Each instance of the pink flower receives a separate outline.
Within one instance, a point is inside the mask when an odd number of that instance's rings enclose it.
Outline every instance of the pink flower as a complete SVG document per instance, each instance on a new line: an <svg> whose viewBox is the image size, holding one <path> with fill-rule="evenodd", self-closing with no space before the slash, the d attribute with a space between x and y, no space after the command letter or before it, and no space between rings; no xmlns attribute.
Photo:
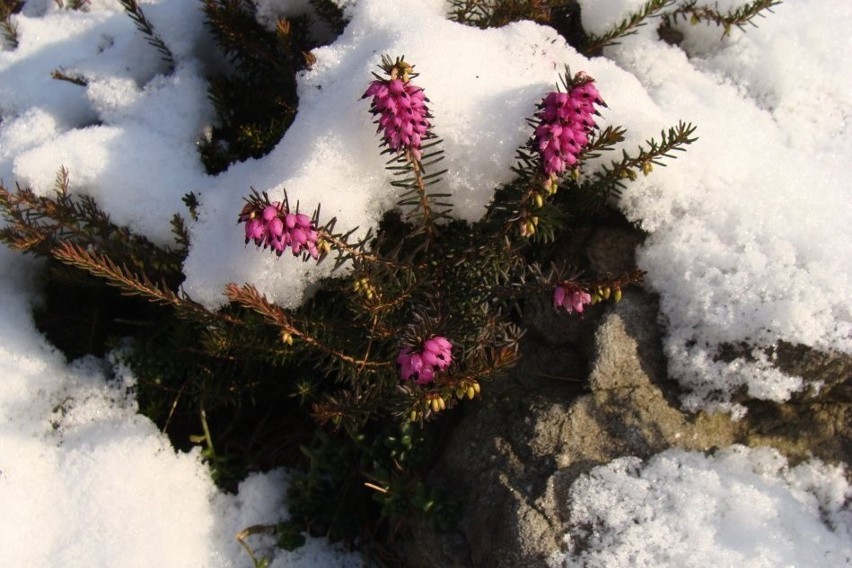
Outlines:
<svg viewBox="0 0 852 568"><path fill-rule="evenodd" d="M437 367L442 370L446 369L450 364L452 360L452 345L445 337L437 336L424 342L423 357L432 365Z"/></svg>
<svg viewBox="0 0 852 568"><path fill-rule="evenodd" d="M595 126L593 116L596 112L594 106L604 104L594 84L594 80L582 73L578 73L574 78L575 85L566 93L556 91L547 94L543 99L536 114L539 122L534 135L534 148L539 153L544 173L549 176L557 176L576 165L578 156L589 141L588 135Z"/></svg>
<svg viewBox="0 0 852 568"><path fill-rule="evenodd" d="M557 286L554 291L553 301L555 310L562 306L569 314L576 312L582 313L585 305L591 304L591 298L590 294L580 289L569 290L562 286Z"/></svg>
<svg viewBox="0 0 852 568"><path fill-rule="evenodd" d="M257 218L253 218L246 221L245 231L246 237L246 244L250 241L254 241L256 245L260 246L265 236L266 227L262 220Z"/></svg>
<svg viewBox="0 0 852 568"><path fill-rule="evenodd" d="M414 380L419 384L427 384L433 381L436 371L446 370L452 362L452 345L445 337L437 336L423 342L422 352L415 352L409 347L403 348L397 358L397 362L400 366L400 375L402 380Z"/></svg>
<svg viewBox="0 0 852 568"><path fill-rule="evenodd" d="M290 213L285 205L277 202L265 205L259 202L251 202L244 207L238 221L245 223L246 244L252 240L258 247L269 248L274 251L280 256L289 245L295 257L306 251L312 258L317 259L319 255L317 244L319 235L309 215Z"/></svg>
<svg viewBox="0 0 852 568"><path fill-rule="evenodd" d="M379 79L372 81L362 97L372 97L370 112L377 116L378 132L383 133L383 144L388 146L394 152L410 152L413 159L420 160L422 140L426 138L431 124L425 96L422 90L408 80L393 77L386 80Z"/></svg>

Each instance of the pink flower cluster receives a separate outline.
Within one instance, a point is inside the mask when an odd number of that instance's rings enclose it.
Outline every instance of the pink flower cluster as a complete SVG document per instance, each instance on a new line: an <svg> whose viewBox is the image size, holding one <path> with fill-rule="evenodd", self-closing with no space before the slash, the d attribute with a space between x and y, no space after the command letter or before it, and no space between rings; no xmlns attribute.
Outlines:
<svg viewBox="0 0 852 568"><path fill-rule="evenodd" d="M535 147L541 156L544 173L549 176L559 175L567 168L573 167L577 162L577 156L589 142L588 133L596 126L593 117L595 113L594 105L604 105L593 79L579 73L575 80L579 82L566 93L556 91L547 94L540 104L536 117L540 120L535 132Z"/></svg>
<svg viewBox="0 0 852 568"><path fill-rule="evenodd" d="M563 307L569 314L576 312L582 313L585 305L591 304L592 299L590 294L580 289L567 289L562 286L557 286L554 291L553 299L555 308Z"/></svg>
<svg viewBox="0 0 852 568"><path fill-rule="evenodd" d="M378 115L378 132L382 132L384 141L393 152L410 151L415 161L420 159L422 142L430 129L429 113L425 104L427 100L422 89L407 81L397 78L386 80L374 80L361 98L372 96L371 111L374 115Z"/></svg>
<svg viewBox="0 0 852 568"><path fill-rule="evenodd" d="M310 217L306 215L290 213L282 203L272 203L265 206L250 204L244 208L239 218L239 222L245 223L245 238L247 245L251 240L258 246L273 249L279 257L289 245L295 257L305 251L316 260L319 255L317 245L318 233Z"/></svg>
<svg viewBox="0 0 852 568"><path fill-rule="evenodd" d="M445 337L436 336L424 342L422 351L416 352L407 346L400 352L397 361L401 368L400 373L402 380L414 379L418 384L427 384L433 381L435 373L446 369L452 361L452 345Z"/></svg>

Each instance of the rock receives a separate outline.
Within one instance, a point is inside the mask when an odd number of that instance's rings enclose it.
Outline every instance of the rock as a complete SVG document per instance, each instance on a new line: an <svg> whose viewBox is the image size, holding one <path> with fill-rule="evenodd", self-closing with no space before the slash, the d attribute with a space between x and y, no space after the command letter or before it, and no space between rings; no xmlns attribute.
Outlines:
<svg viewBox="0 0 852 568"><path fill-rule="evenodd" d="M635 266L635 253L637 246L645 239L643 234L625 222L619 223L611 222L595 229L586 244L585 255L589 263L591 271L596 274L603 275L609 274L615 275L627 268Z"/></svg>
<svg viewBox="0 0 852 568"><path fill-rule="evenodd" d="M688 414L681 410L679 385L668 378L655 296L641 290L627 290L621 303L592 306L581 315L556 314L547 296L527 303L523 322L528 331L521 346L522 362L505 378L483 385L483 396L462 408L463 415L449 437L443 454L428 480L461 505L461 516L454 532L442 533L418 523L399 550L407 567L504 566L543 567L559 549L570 512L569 489L578 476L619 457L634 456L644 459L671 447L703 452L736 444L776 447L794 464L813 455L829 461L852 461L852 441L849 428L852 416L852 361L848 356L823 354L806 347L780 344L774 362L784 372L801 376L811 385L822 385L820 391L798 397L787 404L749 401L747 417L737 422L722 414ZM574 236L582 236L585 262L594 272L615 274L632 265L634 249L642 235L624 223L578 230ZM562 252L566 264L577 263L579 251L575 246Z"/></svg>

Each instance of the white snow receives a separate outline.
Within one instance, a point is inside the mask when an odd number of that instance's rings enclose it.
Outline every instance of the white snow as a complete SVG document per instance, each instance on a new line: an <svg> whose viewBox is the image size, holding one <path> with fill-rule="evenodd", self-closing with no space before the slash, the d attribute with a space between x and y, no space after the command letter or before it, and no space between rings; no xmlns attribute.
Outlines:
<svg viewBox="0 0 852 568"><path fill-rule="evenodd" d="M252 475L241 484L237 495L225 495L216 489L198 451L178 454L150 420L137 413L136 403L128 393L135 380L127 369L90 357L69 365L34 329L28 309L33 300L32 285L33 262L0 247L2 297L0 304L0 375L0 507L0 566L53 566L89 568L99 566L145 567L156 566L195 567L249 566L249 558L234 538L237 533L252 525L286 521L287 476L281 471ZM264 556L275 559L271 566L361 566L360 558L315 539L293 553L278 550L259 537L250 541Z"/></svg>
<svg viewBox="0 0 852 568"><path fill-rule="evenodd" d="M552 566L610 567L615 566L647 567L674 566L685 568L704 566L805 567L848 566L852 559L852 515L847 507L852 491L842 469L813 460L791 468L778 452L769 448L749 449L738 445L711 455L669 449L644 463L637 458L620 458L581 477L571 486L569 529L565 538L567 552L553 556Z"/></svg>
<svg viewBox="0 0 852 568"><path fill-rule="evenodd" d="M332 45L316 50L317 64L299 78L300 109L293 126L269 156L235 165L217 177L205 175L196 146L214 119L204 79L208 71L225 65L213 52L198 3L175 0L139 2L177 62L172 74L115 1L93 0L89 12L63 10L50 0L30 0L14 19L21 43L0 53L0 179L49 193L60 165L70 169L71 191L93 195L114 218L159 242L168 242L171 215L185 210L180 197L194 191L202 203L186 268L186 291L209 306L222 305L224 284L250 282L284 306L301 302L310 283L327 274L331 263L315 266L245 247L236 217L251 186L277 199L285 188L304 211L322 204L323 220L336 216L339 228L358 227L361 235L395 202L363 93L382 54L403 55L416 66L446 152L444 189L453 195L457 217L478 219L497 184L509 179L514 151L530 135L523 122L566 65L594 76L607 105L600 122L628 127L627 151L682 119L697 124L699 140L675 161L630 185L617 206L651 235L640 252L640 267L648 271L648 285L660 295L669 368L686 390L685 406L741 411L728 397L743 386L754 397L782 401L803 386L800 379L783 375L772 366L771 349L779 340L848 353L852 350L852 315L849 308L852 229L848 160L852 153L852 35L852 5L845 0L787 0L756 27L722 38L718 27L679 25L686 38L681 49L661 42L648 25L591 61L578 54L551 29L526 22L484 31L447 22L442 0L363 0L342 2L353 21ZM0 509L0 565L241 566L248 562L232 536L245 526L282 519L286 477L281 471L249 478L236 498L215 490L198 454L176 454L125 393L133 375L104 361L87 360L67 365L35 330L28 308L39 298L33 282L40 265L2 248L0 258ZM764 454L735 450L712 459L670 452L650 464L682 462L683 478L754 476L754 497L780 555L822 551L848 558L848 531L819 529L814 502L840 503L825 491L848 491L834 470L817 465L751 474L745 464L781 462ZM723 542L694 531L688 537L720 559L773 559L765 541ZM642 4L637 0L582 0L584 25L599 33ZM313 540L297 554L280 554L274 565L358 562ZM753 525L735 498L722 487L705 500L729 507L727 521ZM304 1L263 1L265 22L305 5ZM720 345L750 344L753 358L717 361ZM89 81L85 87L50 78L54 70ZM706 526L718 526L718 506L700 517ZM655 505L640 496L636 505L653 512ZM659 518L675 518L671 504Z"/></svg>
<svg viewBox="0 0 852 568"><path fill-rule="evenodd" d="M840 70L852 62L852 41L845 31L852 22L852 4L801 1L784 3L755 28L719 41L719 27L683 26L687 49L695 52L690 60L683 51L656 40L648 26L605 53L640 80L649 97L668 113L697 123L700 140L664 172L656 172L625 193L622 210L652 234L640 254L640 266L649 271L648 284L659 293L668 332L665 342L670 370L691 393L685 400L687 408L713 407L738 410L726 397L743 385L754 398L784 400L801 387L801 380L783 375L770 365L766 349L781 341L848 353L852 350L852 315L848 301L852 263L852 204L845 168L852 151L850 116L852 112L852 79ZM742 343L753 346L753 360L716 361L720 345ZM809 32L820 25L821 34Z"/></svg>

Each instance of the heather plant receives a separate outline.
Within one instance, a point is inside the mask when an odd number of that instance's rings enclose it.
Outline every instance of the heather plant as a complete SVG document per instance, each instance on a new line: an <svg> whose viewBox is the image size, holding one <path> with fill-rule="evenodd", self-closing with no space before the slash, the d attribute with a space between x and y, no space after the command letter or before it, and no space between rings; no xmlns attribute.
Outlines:
<svg viewBox="0 0 852 568"><path fill-rule="evenodd" d="M623 288L641 283L643 272L627 266L621 274L590 274L581 267L554 262L547 246L568 234L569 226L596 218L638 175L647 175L695 140L693 125L681 122L631 151L621 148L626 131L602 117L607 88L585 73L565 70L551 89L530 102L528 141L517 150L512 180L497 188L483 218L473 223L455 218L451 196L441 192L442 162L441 118L430 113L429 77L420 77L407 59L384 55L372 77L364 77L363 112L374 115L378 151L385 155L397 205L365 234L325 216L320 208L306 212L285 191L280 199L246 188L245 205L233 214L247 245L277 256L279 271L294 262L333 263L335 270L302 305L290 309L274 303L250 283L227 286L228 306L210 311L180 289L189 236L183 217L174 216L174 246L157 245L113 222L91 197L70 195L67 170L60 171L54 196L39 196L27 188L0 187L0 207L6 220L0 238L13 248L45 257L55 294L76 289L93 309L69 326L42 318L42 328L60 346L76 345L84 329L98 329L98 338L68 354L115 352L137 375L140 406L182 447L200 444L219 484L230 489L249 471L286 465L300 468L292 484L290 523L246 529L239 539L260 566L246 539L255 533L275 533L283 547L299 545L299 530L365 542L394 537L414 515L444 527L452 525L454 506L425 481L456 407L474 403L521 358L521 311L531 298L546 298L560 317L587 317L592 305L621 299ZM204 0L204 9L213 35L235 67L230 74L210 79L210 95L221 121L200 145L201 158L210 172L222 171L231 163L268 152L283 135L298 110L294 74L311 64L307 19L280 20L272 33L257 24L252 3L236 0ZM776 2L758 2L721 21L695 2L651 1L605 36L582 36L586 52L600 50L656 15L673 24L684 18L715 21L725 29L746 23ZM564 15L565 2L493 2L454 2L453 19L485 27L525 17L548 23ZM168 65L170 55L135 1L122 4ZM345 22L335 3L315 1L313 12L338 34ZM618 148L617 157L590 169L588 162ZM202 205L192 193L184 198L192 218ZM104 293L104 283L121 293Z"/></svg>
<svg viewBox="0 0 852 568"><path fill-rule="evenodd" d="M453 220L451 197L433 190L443 174L439 119L429 112L427 92L408 60L383 56L379 71L363 92L376 121L380 150L389 156L387 165L399 194L398 204L375 233L356 239L351 231L340 232L335 219L324 220L320 210L301 214L286 198L278 203L263 194L251 193L237 218L244 226L246 242L282 257L280 262L293 262L282 254L291 245L293 255L307 262L323 262L331 255L341 275L326 283L327 301L338 306L299 323L294 313L269 303L252 285L232 285L227 292L234 303L257 312L279 330L282 343L321 364L325 380L304 385L301 391L318 423L332 429L318 429L318 437L306 450L312 468L296 481L295 515L342 536L343 521L364 513L365 488L393 526L418 513L444 525L453 507L423 483L432 450L427 440L445 425L441 418L446 411L482 395L488 384L518 362L521 334L517 315L527 297L550 294L555 309L579 316L588 305L620 299L623 288L641 281L642 272L630 269L619 275L587 275L574 268L536 260L536 249L562 234L570 201L557 196L568 193L595 193L598 208L632 176L651 173L651 165L693 141L691 125L680 125L633 156L623 152L623 159L586 176L579 171L584 160L623 140L623 129L598 127L598 109L605 105L592 77L566 71L559 85L532 108L530 139L517 153L516 180L499 189L484 218L474 224ZM360 462L364 486L355 489L344 463ZM341 510L358 503L343 516Z"/></svg>
<svg viewBox="0 0 852 568"><path fill-rule="evenodd" d="M202 445L220 483L229 486L249 469L283 464L300 465L295 449L301 447L303 473L294 480L290 524L263 528L285 538L296 526L340 538L367 537L389 522L393 536L414 515L423 515L439 526L451 525L453 506L425 482L441 433L450 424L440 419L448 410L481 396L489 383L518 362L521 335L517 315L526 297L550 294L555 308L576 316L587 306L620 296L622 288L641 282L642 272L630 269L619 275L586 275L575 268L537 261L536 249L559 235L569 214L562 193L597 193L602 202L626 180L692 140L693 127L682 125L638 153L582 176L583 161L620 141L624 130L597 125L603 100L591 76L566 73L557 87L532 108L530 139L518 152L515 180L498 190L482 221L470 224L453 219L450 197L433 189L444 172L436 169L443 156L424 88L406 59L384 57L374 80L365 84L365 111L375 114L381 151L387 154L400 200L377 229L358 239L316 210L308 214L287 198L274 202L266 194L251 192L234 219L244 226L245 242L279 256L282 271L288 262L334 262L338 274L302 306L288 310L271 302L251 284L232 284L225 290L232 304L218 311L208 310L180 291L180 263L189 241L182 218L175 216L176 248L161 248L112 223L91 198L68 195L68 172L60 172L55 197L39 197L26 188L0 189L0 205L8 222L0 235L11 247L48 256L57 271L73 269L161 307L147 313L148 325L119 356L140 376L139 397L144 409L169 429L202 431L188 440ZM186 200L192 210L199 205L190 194Z"/></svg>
<svg viewBox="0 0 852 568"><path fill-rule="evenodd" d="M669 39L671 28L680 21L686 21L693 25L705 22L721 27L723 35L727 35L735 28L742 29L747 25L755 25L755 18L763 17L782 1L780 0L753 0L741 6L727 10L720 9L717 3L698 0L648 0L611 29L601 34L586 34L579 23L580 13L576 0L451 0L450 18L458 22L482 28L502 26L514 21L529 20L551 25L572 45L579 51L588 55L599 55L604 48L619 43L619 39L635 33L637 28L656 20L660 36Z"/></svg>

